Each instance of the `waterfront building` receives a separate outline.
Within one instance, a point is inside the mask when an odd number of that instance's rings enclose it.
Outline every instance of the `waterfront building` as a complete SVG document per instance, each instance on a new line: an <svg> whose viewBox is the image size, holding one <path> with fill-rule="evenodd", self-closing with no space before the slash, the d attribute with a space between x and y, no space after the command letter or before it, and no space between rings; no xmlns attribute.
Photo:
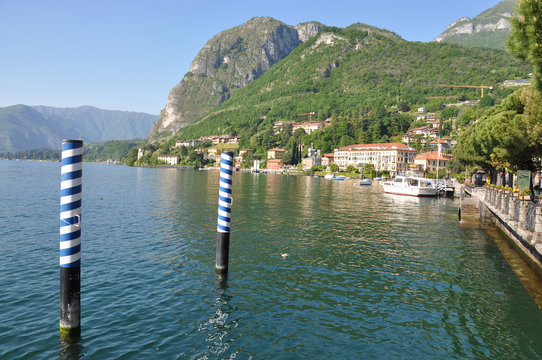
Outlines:
<svg viewBox="0 0 542 360"><path fill-rule="evenodd" d="M332 153L327 153L329 154L325 154L322 156L321 165L323 165L328 166L334 163L334 154Z"/></svg>
<svg viewBox="0 0 542 360"><path fill-rule="evenodd" d="M319 157L312 156L310 157L304 158L302 159L302 163L303 169L309 169L313 166L317 166L321 165L321 158Z"/></svg>
<svg viewBox="0 0 542 360"><path fill-rule="evenodd" d="M174 155L159 155L157 158L158 160L170 165L178 165L179 163L179 157Z"/></svg>
<svg viewBox="0 0 542 360"><path fill-rule="evenodd" d="M358 168L366 164L373 164L376 171L389 171L392 177L400 173L408 170L408 166L414 163L414 159L416 154L416 150L408 146L401 143L377 143L375 144L359 144L346 146L339 149L335 149L334 154L334 162L338 165L340 169L344 169L350 165Z"/></svg>
<svg viewBox="0 0 542 360"><path fill-rule="evenodd" d="M431 172L436 173L438 165L439 169L447 168L449 161L452 157L450 154L441 153L439 158L437 151L429 151L431 152L426 152L418 155L414 160L414 164L419 166L421 171L422 169L426 173Z"/></svg>
<svg viewBox="0 0 542 360"><path fill-rule="evenodd" d="M280 159L269 159L268 161L267 159L267 164L266 168L269 170L280 170L282 166L282 160Z"/></svg>

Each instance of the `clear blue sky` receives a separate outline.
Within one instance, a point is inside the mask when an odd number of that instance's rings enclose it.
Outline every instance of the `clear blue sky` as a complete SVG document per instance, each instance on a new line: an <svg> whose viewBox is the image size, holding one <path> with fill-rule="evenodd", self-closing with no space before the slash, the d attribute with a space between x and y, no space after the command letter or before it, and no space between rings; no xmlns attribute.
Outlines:
<svg viewBox="0 0 542 360"><path fill-rule="evenodd" d="M191 61L208 40L220 31L239 25L254 16L270 16L290 25L315 20L331 26L344 27L356 22L361 22L391 30L411 41L430 41L442 32L452 22L463 16L473 17L498 3L499 0L367 0L323 1L318 0L230 1L199 0L195 1L152 0L148 1L102 0L0 0L0 107L18 104L70 107L90 105L105 109L137 111L158 114L165 105L170 89L180 81L189 68Z"/></svg>

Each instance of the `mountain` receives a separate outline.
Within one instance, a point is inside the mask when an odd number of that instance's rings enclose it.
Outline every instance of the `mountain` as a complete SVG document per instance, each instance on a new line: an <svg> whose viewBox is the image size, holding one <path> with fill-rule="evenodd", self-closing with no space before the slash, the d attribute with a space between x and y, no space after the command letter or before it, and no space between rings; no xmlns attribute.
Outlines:
<svg viewBox="0 0 542 360"><path fill-rule="evenodd" d="M83 138L90 142L113 140L124 140L138 138L143 138L147 136L153 124L158 120L158 116L145 113L113 110L105 110L89 106L84 106L73 108L59 108L43 106L35 106L34 108L45 115L56 118L64 119L82 132Z"/></svg>
<svg viewBox="0 0 542 360"><path fill-rule="evenodd" d="M15 152L43 148L55 149L60 147L61 141L68 138L82 139L86 142L94 142L108 140L120 140L146 137L153 123L157 120L158 116L141 113L103 110L88 106L76 108L58 108L39 106L14 105L8 107L0 108L0 152Z"/></svg>
<svg viewBox="0 0 542 360"><path fill-rule="evenodd" d="M188 139L206 135L236 132L243 140L271 128L275 121L301 120L296 115L313 111L317 114L312 118L319 121L334 116L347 117L365 122L360 131L366 132L375 124L383 129L392 121L390 110L400 108L405 104L409 106L424 105L439 110L442 103L454 101L462 94L475 98L480 94L472 89L452 89L441 86L446 84L465 85L476 85L483 84L495 86L493 97L502 98L508 90L496 86L508 79L526 77L530 70L527 65L501 50L465 47L458 44L409 42L390 32L361 24L357 24L345 29L325 28L318 34L295 49L258 79L236 92L226 101L209 112L192 125L179 130L177 138Z"/></svg>
<svg viewBox="0 0 542 360"><path fill-rule="evenodd" d="M300 44L317 34L324 25L317 22L310 22L292 26L288 25L269 17L257 17L251 19L239 26L221 32L208 41L191 63L190 70L179 83L169 93L166 106L161 112L159 121L155 123L149 137L165 132L170 135L178 129L190 124L215 106L220 104L226 100L234 93L261 76L272 66L285 57Z"/></svg>
<svg viewBox="0 0 542 360"><path fill-rule="evenodd" d="M505 43L511 28L510 20L516 13L515 8L516 4L516 0L504 0L473 18L463 17L453 23L441 34L434 40L438 42L445 42L456 43L469 46L486 47L505 50L506 46Z"/></svg>
<svg viewBox="0 0 542 360"><path fill-rule="evenodd" d="M48 148L59 147L63 138L80 138L80 134L72 127L62 120L51 118L43 114L29 106L21 105L9 106L11 107L0 108L0 152L11 152L42 148Z"/></svg>

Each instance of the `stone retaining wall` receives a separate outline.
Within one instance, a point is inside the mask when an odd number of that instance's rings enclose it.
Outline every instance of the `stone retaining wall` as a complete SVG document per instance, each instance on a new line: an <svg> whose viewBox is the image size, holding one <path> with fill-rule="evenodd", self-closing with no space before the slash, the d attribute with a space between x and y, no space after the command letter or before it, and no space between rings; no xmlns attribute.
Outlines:
<svg viewBox="0 0 542 360"><path fill-rule="evenodd" d="M518 250L529 258L531 264L535 266L538 273L542 276L542 206L530 201L530 199L520 197L516 194L512 194L503 190L486 187L483 190L478 192L480 221L483 225L494 224L501 228L514 242Z"/></svg>

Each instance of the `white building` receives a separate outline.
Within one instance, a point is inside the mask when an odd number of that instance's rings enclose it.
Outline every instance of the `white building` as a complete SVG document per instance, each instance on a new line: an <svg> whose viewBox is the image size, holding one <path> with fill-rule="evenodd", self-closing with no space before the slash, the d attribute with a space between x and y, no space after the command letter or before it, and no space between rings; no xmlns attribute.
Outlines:
<svg viewBox="0 0 542 360"><path fill-rule="evenodd" d="M194 140L179 140L181 141L176 141L176 147L184 146L187 147L194 147L198 146L199 142L200 141Z"/></svg>
<svg viewBox="0 0 542 360"><path fill-rule="evenodd" d="M416 150L408 146L401 143L378 143L376 144L364 144L350 145L339 149L335 149L334 154L334 162L338 165L340 169L344 169L348 166L360 167L365 164L373 164L376 171L389 171L392 177L403 171L407 170L409 165L414 164L414 159L416 155Z"/></svg>
<svg viewBox="0 0 542 360"><path fill-rule="evenodd" d="M178 165L179 161L179 157L174 155L160 155L156 158L160 161L162 161L170 165Z"/></svg>
<svg viewBox="0 0 542 360"><path fill-rule="evenodd" d="M296 130L300 128L304 130L309 135L314 131L322 129L322 123L320 122L303 122L305 123L295 124L294 123L293 128L292 130L294 134Z"/></svg>
<svg viewBox="0 0 542 360"><path fill-rule="evenodd" d="M423 127L415 128L408 130L402 137L402 141L408 144L412 142L416 142L416 135L421 135L422 139L422 144L426 142L425 140L431 138L438 138L438 128L434 128L431 124Z"/></svg>

